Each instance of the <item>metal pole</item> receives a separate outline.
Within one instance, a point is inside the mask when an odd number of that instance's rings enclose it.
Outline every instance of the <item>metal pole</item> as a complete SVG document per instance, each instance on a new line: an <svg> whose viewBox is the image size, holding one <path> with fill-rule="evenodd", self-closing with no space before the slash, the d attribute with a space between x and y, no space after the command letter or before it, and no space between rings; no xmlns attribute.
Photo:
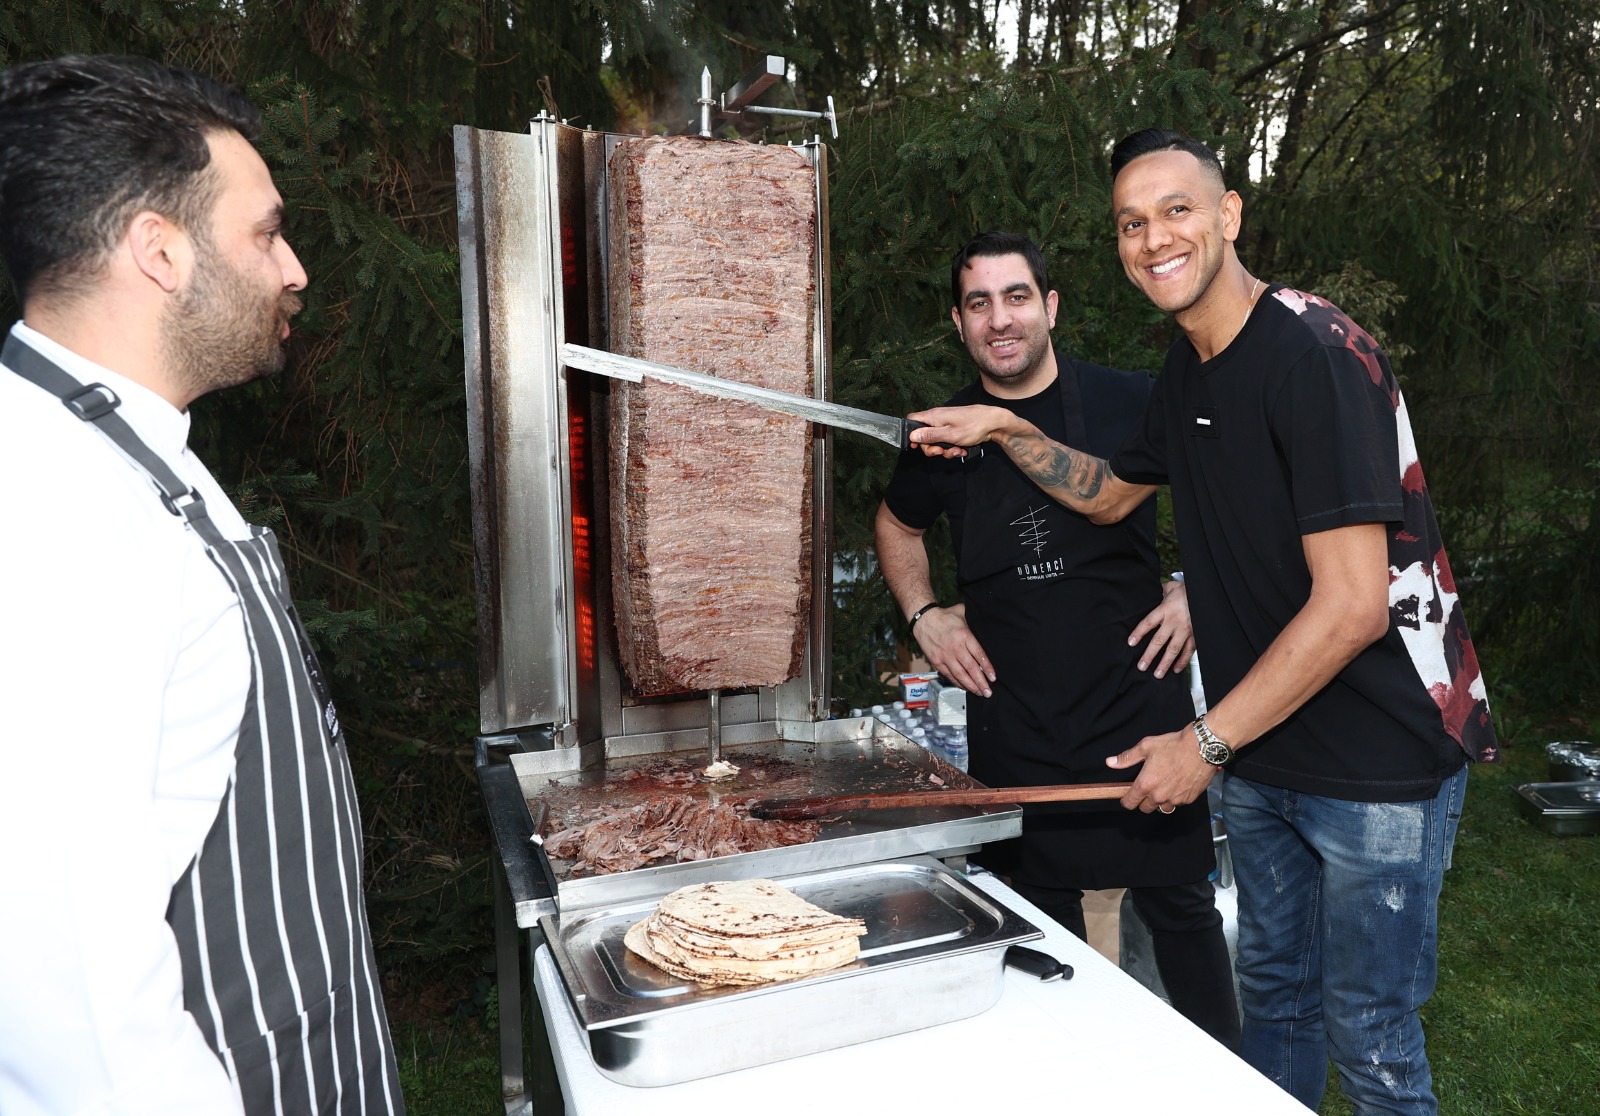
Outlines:
<svg viewBox="0 0 1600 1116"><path fill-rule="evenodd" d="M720 708L720 689L713 688L707 691L708 705L708 762L715 765L720 759L721 737Z"/></svg>
<svg viewBox="0 0 1600 1116"><path fill-rule="evenodd" d="M699 135L704 138L710 138L712 134L712 115L716 102L712 94L712 78L708 67L703 67L700 86L700 96L697 102L700 106L700 128Z"/></svg>

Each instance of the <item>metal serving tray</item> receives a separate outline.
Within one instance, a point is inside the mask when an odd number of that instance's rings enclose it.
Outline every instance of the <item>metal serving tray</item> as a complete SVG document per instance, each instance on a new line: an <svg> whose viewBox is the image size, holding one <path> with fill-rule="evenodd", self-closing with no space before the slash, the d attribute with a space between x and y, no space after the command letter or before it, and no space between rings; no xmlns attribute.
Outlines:
<svg viewBox="0 0 1600 1116"><path fill-rule="evenodd" d="M1600 780L1600 745L1587 741L1560 741L1547 744L1546 749L1550 767L1550 780L1560 782Z"/></svg>
<svg viewBox="0 0 1600 1116"><path fill-rule="evenodd" d="M1522 812L1543 829L1559 835L1588 834L1600 833L1600 781L1577 782L1538 782L1519 785L1516 790Z"/></svg>
<svg viewBox="0 0 1600 1116"><path fill-rule="evenodd" d="M668 1085L871 1040L979 1014L996 1003L1002 991L1006 947L1041 937L1043 933L931 857L891 862L848 866L786 876L779 881L812 903L867 923L859 960L838 970L759 986L710 987L673 977L630 953L622 942L626 930L654 910L656 899L601 910L565 911L540 922L601 1074L635 1087Z"/></svg>

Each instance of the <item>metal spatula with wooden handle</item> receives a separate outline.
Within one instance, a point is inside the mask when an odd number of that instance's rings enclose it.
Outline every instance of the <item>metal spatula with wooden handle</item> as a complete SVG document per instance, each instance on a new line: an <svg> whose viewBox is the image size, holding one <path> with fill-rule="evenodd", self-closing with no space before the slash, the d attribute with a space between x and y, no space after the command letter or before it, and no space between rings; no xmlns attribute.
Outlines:
<svg viewBox="0 0 1600 1116"><path fill-rule="evenodd" d="M1092 783L1031 787L934 790L886 793L846 794L755 800L747 805L750 817L768 820L810 820L855 810L961 805L980 806L1023 803L1120 799L1127 791L1130 783Z"/></svg>

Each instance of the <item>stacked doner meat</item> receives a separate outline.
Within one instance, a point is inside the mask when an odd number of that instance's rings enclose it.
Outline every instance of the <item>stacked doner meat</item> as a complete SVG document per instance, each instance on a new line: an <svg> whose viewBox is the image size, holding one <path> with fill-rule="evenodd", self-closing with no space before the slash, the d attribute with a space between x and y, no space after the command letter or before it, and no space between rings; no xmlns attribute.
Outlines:
<svg viewBox="0 0 1600 1116"><path fill-rule="evenodd" d="M815 974L847 964L859 957L859 938L868 931L861 920L839 916L810 903L772 881L757 879L692 885L668 894L649 917L630 928L625 937L626 947L655 966L678 977L710 985L746 985Z"/></svg>
<svg viewBox="0 0 1600 1116"><path fill-rule="evenodd" d="M611 424L612 514L613 586L622 663L637 692L645 694L776 685L798 674L804 653L810 598L812 449L809 423L743 403L712 399L680 387L648 380L614 387ZM679 137L656 137L621 142L608 164L611 349L620 354L798 394L813 393L816 174L795 149Z"/></svg>

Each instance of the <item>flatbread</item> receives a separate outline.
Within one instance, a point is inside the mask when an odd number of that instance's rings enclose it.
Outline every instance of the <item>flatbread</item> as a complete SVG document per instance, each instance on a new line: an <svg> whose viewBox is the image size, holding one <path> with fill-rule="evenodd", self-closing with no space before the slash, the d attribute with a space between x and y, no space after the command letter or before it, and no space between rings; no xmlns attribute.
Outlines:
<svg viewBox="0 0 1600 1116"><path fill-rule="evenodd" d="M767 879L690 885L666 896L651 915L628 930L623 940L627 948L653 965L676 976L708 984L752 984L809 975L845 965L859 957L859 938L867 932L864 922L830 913Z"/></svg>
<svg viewBox="0 0 1600 1116"><path fill-rule="evenodd" d="M623 941L629 950L655 967L679 978L709 985L740 985L766 983L768 979L740 978L731 977L723 978L694 972L656 953L649 945L645 931L645 922L641 921L627 931Z"/></svg>
<svg viewBox="0 0 1600 1116"><path fill-rule="evenodd" d="M754 879L735 881L718 881L681 888L662 898L656 913L663 919L710 933L764 937L834 926L854 925L864 927L858 920L843 918L814 905L770 880Z"/></svg>
<svg viewBox="0 0 1600 1116"><path fill-rule="evenodd" d="M741 957L754 960L773 957L796 956L836 945L842 937L836 930L818 931L814 935L776 938L751 938L735 936L721 937L673 926L672 937L683 949L712 956Z"/></svg>

